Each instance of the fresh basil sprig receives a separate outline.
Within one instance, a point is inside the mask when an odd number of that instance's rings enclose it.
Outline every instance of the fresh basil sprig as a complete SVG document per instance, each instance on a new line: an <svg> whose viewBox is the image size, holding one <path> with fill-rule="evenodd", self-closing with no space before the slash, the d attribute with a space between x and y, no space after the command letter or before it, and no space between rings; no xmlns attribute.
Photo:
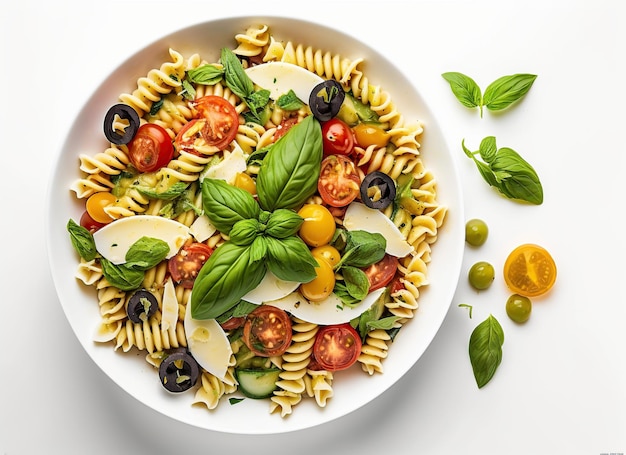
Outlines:
<svg viewBox="0 0 626 455"><path fill-rule="evenodd" d="M67 224L67 229L70 235L70 239L73 246L77 253L86 261L90 261L96 258L98 254L92 234L84 227L76 223L74 220L70 219Z"/></svg>
<svg viewBox="0 0 626 455"><path fill-rule="evenodd" d="M249 193L222 180L205 178L202 183L202 195L203 205L205 212L215 227L221 232L225 234L229 234L234 225L239 221L247 219L254 219L258 218L260 211L259 205Z"/></svg>
<svg viewBox="0 0 626 455"><path fill-rule="evenodd" d="M479 388L481 388L489 382L495 373L502 360L502 346L504 342L504 333L500 324L492 314L475 328L470 337L469 346L469 355L475 379Z"/></svg>
<svg viewBox="0 0 626 455"><path fill-rule="evenodd" d="M542 185L534 168L517 153L512 149L504 147L497 150L495 137L489 136L482 140L478 151L472 152L465 146L464 139L461 144L465 154L474 161L481 175L488 184L498 189L500 193L510 199L522 200L537 205L541 205L544 197ZM478 154L482 160L477 159Z"/></svg>
<svg viewBox="0 0 626 455"><path fill-rule="evenodd" d="M268 111L267 107L270 99L270 94L269 90L263 89L256 91L253 82L246 73L237 55L231 50L224 47L221 51L221 60L224 70L224 81L234 94L244 101L247 106L250 110L248 119L256 123L264 125L268 115Z"/></svg>
<svg viewBox="0 0 626 455"><path fill-rule="evenodd" d="M487 86L483 95L479 86L471 77L459 72L446 72L441 75L449 84L454 95L461 104L469 108L479 108L481 118L483 115L483 106L492 111L497 111L505 109L515 102L521 99L531 88L537 76L532 74L527 74L523 73L504 76L497 79Z"/></svg>

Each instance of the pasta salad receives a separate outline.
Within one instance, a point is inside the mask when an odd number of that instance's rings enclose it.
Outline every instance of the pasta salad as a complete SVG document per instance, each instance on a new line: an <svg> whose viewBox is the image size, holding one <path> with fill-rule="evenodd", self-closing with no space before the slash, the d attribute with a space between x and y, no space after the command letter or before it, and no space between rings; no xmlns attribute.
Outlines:
<svg viewBox="0 0 626 455"><path fill-rule="evenodd" d="M194 403L214 410L224 399L268 399L269 411L285 417L305 398L324 408L333 396L333 380L339 371L358 368L368 375L380 374L395 336L416 314L421 286L426 286L431 249L446 216L446 208L437 201L436 180L423 163L420 152L421 121L406 122L386 91L371 82L361 68L364 63L274 36L268 25L254 25L234 36L234 47L221 49L219 61L207 61L199 54L185 56L169 48L169 59L137 79L136 90L121 94L104 117L104 130L109 146L96 155L80 154L81 177L70 188L86 207L80 220L68 220L69 235L80 258L75 277L95 290L101 317L93 341L111 344L115 350L144 352L162 386L172 393L194 393Z"/></svg>

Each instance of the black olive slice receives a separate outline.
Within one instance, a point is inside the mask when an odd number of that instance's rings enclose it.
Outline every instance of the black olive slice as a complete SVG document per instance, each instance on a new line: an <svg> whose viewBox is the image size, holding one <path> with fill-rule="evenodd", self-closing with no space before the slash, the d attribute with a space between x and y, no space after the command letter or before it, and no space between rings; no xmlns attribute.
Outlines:
<svg viewBox="0 0 626 455"><path fill-rule="evenodd" d="M118 145L128 144L134 137L140 125L140 120L136 111L131 107L125 104L120 103L113 106L109 109L105 116L104 123L104 133L107 139L112 143ZM124 130L123 134L113 128L116 114L119 118L128 120L129 124Z"/></svg>
<svg viewBox="0 0 626 455"><path fill-rule="evenodd" d="M199 367L195 359L189 353L178 350L168 355L161 363L159 367L159 374L160 380L164 388L169 391L175 393L183 392L189 389L195 385L199 377L200 372Z"/></svg>
<svg viewBox="0 0 626 455"><path fill-rule="evenodd" d="M329 120L337 115L345 98L345 93L340 83L331 79L323 82L315 86L312 91L309 98L309 105L312 113L319 121L324 122Z"/></svg>
<svg viewBox="0 0 626 455"><path fill-rule="evenodd" d="M126 309L128 317L132 322L141 323L145 319L150 318L158 309L158 302L154 294L144 289L139 289L129 298ZM142 320L142 314L146 315Z"/></svg>
<svg viewBox="0 0 626 455"><path fill-rule="evenodd" d="M371 208L378 209L383 209L390 205L394 201L396 194L396 188L394 180L384 173L379 171L374 171L364 177L360 189L360 194L362 202ZM377 187L380 192L380 198L373 200L368 193L370 188Z"/></svg>

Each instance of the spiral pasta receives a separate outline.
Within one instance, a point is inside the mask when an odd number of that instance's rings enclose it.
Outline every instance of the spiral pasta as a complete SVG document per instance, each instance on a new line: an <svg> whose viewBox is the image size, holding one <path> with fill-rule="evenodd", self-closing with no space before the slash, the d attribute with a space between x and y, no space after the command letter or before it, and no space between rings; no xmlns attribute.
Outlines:
<svg viewBox="0 0 626 455"><path fill-rule="evenodd" d="M119 100L139 113L141 124L152 123L163 128L176 145L181 133L197 117L201 98L214 95L225 100L234 108L239 122L234 140L222 147L208 145L200 133L191 137L191 145L177 148L168 164L153 172L138 173L131 163L129 146L109 144L99 153L79 155L81 177L70 186L78 199L87 199L96 193L107 192L115 195L115 200L103 209L113 219L145 215L164 216L191 228L201 216L208 220L203 207L201 179L209 166L233 156L243 156L247 161L240 171L253 180L257 178L264 154L288 128L312 114L309 105L289 110L272 101L262 121L251 120L249 104L234 93L223 78L209 84L190 82L187 71L209 65L217 72L224 69L221 62L207 62L198 53L187 57L169 48L170 59L136 80L136 90L120 95ZM418 309L421 288L428 285L428 266L431 260L431 248L446 217L447 208L439 203L436 178L425 168L420 151L424 126L420 121L408 122L397 108L389 93L371 81L362 69L363 58L350 59L333 52L290 41L283 42L275 38L266 23L252 26L234 36L234 54L239 56L243 67L271 61L295 64L323 78L339 81L345 91L373 112L388 138L386 145L354 146L359 178L376 171L384 173L398 183L401 178L410 178L409 197L415 202L411 208L394 203L382 211L393 223L404 240L414 248L412 253L398 260L397 273L399 286L384 298L384 316L393 320L392 329L373 328L361 333L361 350L356 362L367 375L382 373L393 339L391 333L410 321ZM180 284L174 284L175 303L164 305L165 289L172 278L166 260L145 271L141 286L157 297L158 311L140 322L132 322L126 311L131 294L114 287L104 275L99 260L80 261L75 275L82 283L95 288L101 318L94 334L94 341L112 344L115 350L144 352L146 361L157 369L170 350L188 347L184 322L192 290ZM263 368L280 369L274 390L269 398L269 412L288 417L303 399L312 399L319 408L327 407L334 395L332 371L321 370L315 358L314 347L321 326L291 315L292 342L283 353L265 359ZM224 396L238 392L236 369L250 359L252 348L246 347L237 329L227 332L232 352L225 377L219 378L202 368L192 402L213 411ZM188 240L216 249L229 240L227 235L214 228L201 237ZM184 191L173 199L149 192L145 188L165 191L182 182ZM343 212L339 208L332 213L337 227L343 224ZM326 204L319 192L308 198L308 203Z"/></svg>

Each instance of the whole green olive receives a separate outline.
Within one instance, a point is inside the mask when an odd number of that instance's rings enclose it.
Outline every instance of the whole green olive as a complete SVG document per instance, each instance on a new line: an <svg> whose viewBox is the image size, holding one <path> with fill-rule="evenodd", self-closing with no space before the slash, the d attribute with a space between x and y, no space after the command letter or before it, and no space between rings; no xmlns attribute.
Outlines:
<svg viewBox="0 0 626 455"><path fill-rule="evenodd" d="M484 261L481 261L474 264L470 269L468 275L469 282L471 286L478 290L485 290L491 285L494 280L495 276L495 271L493 266L489 263Z"/></svg>
<svg viewBox="0 0 626 455"><path fill-rule="evenodd" d="M482 220L478 219L472 219L467 222L465 228L465 239L468 244L472 246L479 246L483 245L486 241L488 236L488 227L486 223Z"/></svg>
<svg viewBox="0 0 626 455"><path fill-rule="evenodd" d="M507 314L512 321L519 323L523 323L527 321L530 317L532 310L532 304L531 300L527 297L516 294L512 294L508 299L506 303L506 310Z"/></svg>

